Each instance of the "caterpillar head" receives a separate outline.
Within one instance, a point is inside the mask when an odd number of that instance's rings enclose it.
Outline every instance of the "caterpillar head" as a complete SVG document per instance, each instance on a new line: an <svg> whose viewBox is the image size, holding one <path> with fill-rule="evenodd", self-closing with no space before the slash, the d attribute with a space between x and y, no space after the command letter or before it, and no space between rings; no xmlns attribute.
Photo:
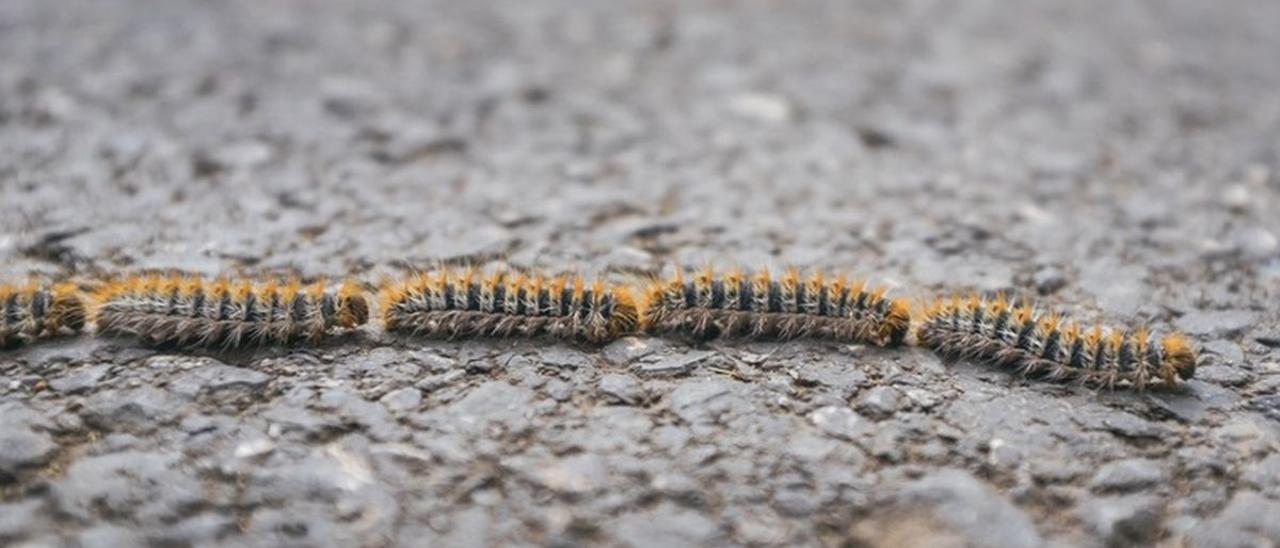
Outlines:
<svg viewBox="0 0 1280 548"><path fill-rule="evenodd" d="M409 297L411 293L421 290L426 280L422 274L416 274L405 281L395 282L388 280L383 281L378 299L381 309L382 319L386 328L393 329L399 325L400 317L397 313L398 306Z"/></svg>
<svg viewBox="0 0 1280 548"><path fill-rule="evenodd" d="M897 346L903 341L910 327L911 322L910 305L909 301L905 299L896 299L889 302L888 310L880 327L879 332L881 346Z"/></svg>
<svg viewBox="0 0 1280 548"><path fill-rule="evenodd" d="M79 331L84 327L86 320L86 307L76 287L70 284L60 284L51 289L51 301L48 313L50 324L64 327L73 331Z"/></svg>
<svg viewBox="0 0 1280 548"><path fill-rule="evenodd" d="M612 290L612 296L614 300L613 307L609 324L611 337L634 332L640 324L640 309L633 294L629 288L619 287Z"/></svg>
<svg viewBox="0 0 1280 548"><path fill-rule="evenodd" d="M665 319L668 310L666 297L677 281L651 280L642 291L638 299L631 295L639 319L638 324L643 331Z"/></svg>
<svg viewBox="0 0 1280 548"><path fill-rule="evenodd" d="M334 323L338 326L344 328L353 328L364 324L368 321L370 310L368 302L360 288L354 282L347 282L337 294L334 316Z"/></svg>
<svg viewBox="0 0 1280 548"><path fill-rule="evenodd" d="M1174 375L1186 381L1192 378L1195 372L1197 357L1195 349L1184 335L1178 334L1173 334L1165 337L1160 341L1164 352L1164 364L1162 375L1167 383L1171 385L1175 383Z"/></svg>

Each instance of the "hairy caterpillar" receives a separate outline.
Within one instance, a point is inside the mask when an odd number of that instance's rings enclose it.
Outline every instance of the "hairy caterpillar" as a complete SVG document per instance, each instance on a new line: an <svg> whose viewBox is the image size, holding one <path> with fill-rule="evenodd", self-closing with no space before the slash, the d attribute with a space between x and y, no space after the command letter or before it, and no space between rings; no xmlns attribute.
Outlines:
<svg viewBox="0 0 1280 548"><path fill-rule="evenodd" d="M646 291L642 317L644 330L655 333L681 333L700 338L712 338L720 335L781 338L816 337L850 341L863 341L882 346L894 346L902 341L910 326L910 312L906 301L886 299L884 288L870 288L862 281L851 282L842 276L830 282L819 272L804 280L797 270L790 270L780 278L771 277L767 271L751 274L738 269L719 276L710 267L688 278L680 271L670 279L653 283Z"/></svg>
<svg viewBox="0 0 1280 548"><path fill-rule="evenodd" d="M1002 296L989 300L972 297L937 301L926 312L917 337L922 345L951 356L980 359L1015 368L1024 374L1042 376L1054 380L1073 380L1082 384L1110 388L1126 385L1140 391L1153 382L1175 387L1179 379L1189 379L1195 374L1197 353L1184 335L1174 333L1156 341L1144 327L1131 331L1111 330L1105 332L1100 326L1085 330L1075 323L1067 323L1055 314L1037 314L1031 306L1013 306Z"/></svg>
<svg viewBox="0 0 1280 548"><path fill-rule="evenodd" d="M96 294L94 317L98 334L135 336L149 343L231 348L246 345L267 344L319 339L334 329L350 329L366 323L369 313L368 303L356 285L349 282L335 292L327 292L323 281L306 287L296 280L281 284L274 281L258 284L249 281L233 282L224 278L209 283L198 277L152 275L108 283Z"/></svg>
<svg viewBox="0 0 1280 548"><path fill-rule="evenodd" d="M8 347L59 334L79 332L85 324L85 307L75 286L68 284L58 284L51 287L40 287L33 283L22 287L0 284L0 348Z"/></svg>
<svg viewBox="0 0 1280 548"><path fill-rule="evenodd" d="M382 301L385 327L388 331L435 337L454 338L476 336L540 336L601 342L635 330L637 323L637 308L630 290L624 287L608 287L601 280L589 285L580 277L561 276L552 278L502 272L482 275L472 268L459 272L444 270L434 274L417 274L383 289Z"/></svg>

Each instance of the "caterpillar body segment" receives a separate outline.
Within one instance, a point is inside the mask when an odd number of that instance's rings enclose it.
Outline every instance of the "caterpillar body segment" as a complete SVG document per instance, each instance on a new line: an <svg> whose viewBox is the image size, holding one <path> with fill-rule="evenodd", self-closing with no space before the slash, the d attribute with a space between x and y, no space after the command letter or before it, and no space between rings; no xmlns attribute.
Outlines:
<svg viewBox="0 0 1280 548"><path fill-rule="evenodd" d="M1107 388L1126 386L1138 390L1154 385L1176 386L1179 381L1193 378L1198 354L1185 336L1175 333L1157 339L1145 328L1130 330L1105 329L1099 326L1085 329L1054 314L1039 314L1030 305L1014 306L1002 297L989 300L973 297L937 301L926 311L917 338L922 345L953 357L980 360L1011 368L1023 374Z"/></svg>
<svg viewBox="0 0 1280 548"><path fill-rule="evenodd" d="M382 297L384 326L388 331L433 338L498 337L546 337L603 342L635 331L638 320L636 301L628 288L605 285L601 280L588 284L582 277L529 275L500 271L485 275L471 268L463 271L442 270L435 273L421 273L385 286Z"/></svg>
<svg viewBox="0 0 1280 548"><path fill-rule="evenodd" d="M807 337L866 342L882 346L895 346L901 343L911 325L909 307L905 301L886 299L884 288L870 288L865 282L849 280L842 276L829 281L820 271L805 279L794 269L779 277L771 276L768 271L752 273L738 269L722 274L707 269L691 274L677 272L673 277L650 284L645 292L642 322L644 330L657 334L682 334L704 339L725 336L785 339Z"/></svg>
<svg viewBox="0 0 1280 548"><path fill-rule="evenodd" d="M211 282L198 277L150 275L109 282L96 294L94 316L98 334L112 336L132 336L153 344L170 344L186 347L219 347L228 348L318 340L336 331L355 328L365 323L369 315L368 302L358 287L350 281L335 291L327 290L324 281L305 286L298 281L278 282L232 281L222 277Z"/></svg>

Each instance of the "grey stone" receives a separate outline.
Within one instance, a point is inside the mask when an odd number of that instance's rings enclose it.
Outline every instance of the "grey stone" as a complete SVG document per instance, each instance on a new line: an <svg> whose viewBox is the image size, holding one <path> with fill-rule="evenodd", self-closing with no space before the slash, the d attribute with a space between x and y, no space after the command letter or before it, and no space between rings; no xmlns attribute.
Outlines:
<svg viewBox="0 0 1280 548"><path fill-rule="evenodd" d="M670 406L675 413L687 422L696 423L712 420L727 409L732 398L732 385L726 381L716 379L695 381L683 383L670 394Z"/></svg>
<svg viewBox="0 0 1280 548"><path fill-rule="evenodd" d="M488 374L499 368L507 365L512 360L518 357L510 353L498 353L493 348L483 345L481 341L464 341L459 343L460 347L457 354L459 363L466 372L473 374Z"/></svg>
<svg viewBox="0 0 1280 548"><path fill-rule="evenodd" d="M50 380L50 388L65 394L77 394L97 389L100 383L109 373L111 366L107 364L102 364L78 368L68 375Z"/></svg>
<svg viewBox="0 0 1280 548"><path fill-rule="evenodd" d="M1142 438L1159 439L1169 434L1170 430L1158 424L1141 418L1129 413L1117 412L1111 412L1100 418L1103 428L1117 435L1127 438Z"/></svg>
<svg viewBox="0 0 1280 548"><path fill-rule="evenodd" d="M839 442L824 437L820 437L810 432L798 431L792 435L784 447L787 454L804 461L819 461L825 459L837 450Z"/></svg>
<svg viewBox="0 0 1280 548"><path fill-rule="evenodd" d="M1080 274L1079 286L1094 295L1098 305L1112 315L1122 318L1133 318L1150 297L1152 289L1145 281L1146 269L1135 265L1124 265L1114 260L1089 261L1084 265Z"/></svg>
<svg viewBox="0 0 1280 548"><path fill-rule="evenodd" d="M6 401L0 400L0 430L24 430L51 431L55 429L55 423L43 413L36 410L21 401Z"/></svg>
<svg viewBox="0 0 1280 548"><path fill-rule="evenodd" d="M692 437L688 429L674 426L662 426L655 429L651 436L651 440L655 445L664 449L671 453L677 453L686 447Z"/></svg>
<svg viewBox="0 0 1280 548"><path fill-rule="evenodd" d="M846 407L834 406L827 406L814 411L809 416L809 420L821 431L830 436L851 441L856 441L874 431L874 424Z"/></svg>
<svg viewBox="0 0 1280 548"><path fill-rule="evenodd" d="M565 346L555 345L540 350L537 355L542 364L558 368L575 369L591 366L593 359L588 355L580 351Z"/></svg>
<svg viewBox="0 0 1280 548"><path fill-rule="evenodd" d="M584 417L588 424L586 428L568 438L569 441L587 450L603 453L621 453L626 454L637 445L642 443L653 429L654 421L651 415L643 410L627 407L599 405L591 409Z"/></svg>
<svg viewBox="0 0 1280 548"><path fill-rule="evenodd" d="M856 368L850 367L846 364L825 361L817 363L807 364L803 369L797 372L798 380L803 382L820 384L835 389L835 394L842 399L846 399L861 388L868 384L868 378L866 373Z"/></svg>
<svg viewBox="0 0 1280 548"><path fill-rule="evenodd" d="M49 462L58 451L58 447L46 433L33 430L29 428L12 425L0 431L0 480L14 477L21 469L36 467Z"/></svg>
<svg viewBox="0 0 1280 548"><path fill-rule="evenodd" d="M372 467L363 454L335 444L331 444L318 451L308 452L305 457L271 466L251 469L251 477L245 479L243 498L246 503L259 504L277 500L332 502L341 500L351 494L368 489L376 490Z"/></svg>
<svg viewBox="0 0 1280 548"><path fill-rule="evenodd" d="M1150 495L1130 495L1117 497L1104 497L1083 501L1079 506L1082 514L1081 518L1095 535L1102 539L1108 546L1124 546L1149 545L1159 537L1162 531L1162 509L1159 499Z"/></svg>
<svg viewBox="0 0 1280 548"><path fill-rule="evenodd" d="M475 388L461 400L449 406L449 410L464 420L470 422L484 422L488 421L509 422L517 420L527 412L527 404L533 400L534 393L527 388L514 386L501 381L489 381Z"/></svg>
<svg viewBox="0 0 1280 548"><path fill-rule="evenodd" d="M1254 334L1254 339L1258 342L1272 348L1280 347L1280 325L1273 325L1258 328Z"/></svg>
<svg viewBox="0 0 1280 548"><path fill-rule="evenodd" d="M653 262L653 255L646 251L629 246L614 247L603 259L602 262L614 268L621 268L640 269L650 266Z"/></svg>
<svg viewBox="0 0 1280 548"><path fill-rule="evenodd" d="M330 414L314 413L309 411L302 407L288 404L278 404L261 411L260 416L269 423L273 435L285 435L295 432L299 432L305 437L315 439L325 438L344 429L343 425L339 417Z"/></svg>
<svg viewBox="0 0 1280 548"><path fill-rule="evenodd" d="M1029 471L1032 477L1041 482L1046 484L1070 482L1093 471L1085 465L1073 459L1047 457L1033 460L1029 464Z"/></svg>
<svg viewBox="0 0 1280 548"><path fill-rule="evenodd" d="M324 80L319 89L321 103L325 111L341 119L348 120L366 118L375 113L385 100L380 90L370 82L349 78L331 78Z"/></svg>
<svg viewBox="0 0 1280 548"><path fill-rule="evenodd" d="M0 503L0 543L12 543L46 527L47 513L44 500L35 498L30 498L26 500L10 503Z"/></svg>
<svg viewBox="0 0 1280 548"><path fill-rule="evenodd" d="M552 379L546 383L545 390L548 396L559 402L568 401L572 396L574 392L574 386L569 383L559 379Z"/></svg>
<svg viewBox="0 0 1280 548"><path fill-rule="evenodd" d="M182 411L186 400L176 395L180 393L148 386L138 388L97 392L87 399L82 415L86 423L107 431L120 430L135 432L146 432L174 422Z"/></svg>
<svg viewBox="0 0 1280 548"><path fill-rule="evenodd" d="M403 164L444 154L465 152L468 143L463 139L431 130L415 128L417 130L399 133L388 143L374 152L373 158L381 162L393 165ZM490 246L468 247L464 242L435 242L440 244L447 243L452 244L448 249L452 251L444 257L462 259L474 256L482 256L486 254L482 250L496 252L507 247L485 240ZM506 232L499 232L497 227L489 227L493 232L488 238L496 238Z"/></svg>
<svg viewBox="0 0 1280 548"><path fill-rule="evenodd" d="M198 165L197 169L203 172L219 171L225 169L250 169L261 165L271 160L274 155L274 151L270 144L256 140L245 140L243 141L224 144L211 151L199 153L196 160Z"/></svg>
<svg viewBox="0 0 1280 548"><path fill-rule="evenodd" d="M460 369L453 370L424 378L415 384L416 388L428 393L457 384L460 380L466 376L466 372Z"/></svg>
<svg viewBox="0 0 1280 548"><path fill-rule="evenodd" d="M311 405L316 410L326 414L335 415L347 425L358 425L370 436L379 441L395 441L403 437L403 430L385 406L367 400L360 395L344 387L338 387L321 391L318 401Z"/></svg>
<svg viewBox="0 0 1280 548"><path fill-rule="evenodd" d="M1241 476L1241 480L1247 485L1270 496L1280 496L1280 453L1274 453L1264 459L1247 464Z"/></svg>
<svg viewBox="0 0 1280 548"><path fill-rule="evenodd" d="M904 430L896 425L890 425L875 431L868 446L868 453L882 460L893 463L902 462L906 457L906 448L903 442L905 435ZM1007 447L1007 445L994 448L991 459L999 466L1002 455L1001 449Z"/></svg>
<svg viewBox="0 0 1280 548"><path fill-rule="evenodd" d="M664 358L654 363L643 363L638 366L638 372L647 375L665 375L687 373L700 363L712 357L715 353L706 351L694 351L686 353L677 354Z"/></svg>
<svg viewBox="0 0 1280 548"><path fill-rule="evenodd" d="M283 505L264 505L254 508L248 521L250 525L244 533L249 538L264 539L264 544L276 545L315 546L351 546L363 544L356 536L355 530L343 527L335 520L331 510L333 503L322 504L302 499L292 500Z"/></svg>
<svg viewBox="0 0 1280 548"><path fill-rule="evenodd" d="M613 521L606 529L621 545L639 548L658 546L673 548L707 546L717 543L722 535L719 527L711 520L693 510L683 509L669 503L664 503L650 510L625 514Z"/></svg>
<svg viewBox="0 0 1280 548"><path fill-rule="evenodd" d="M115 453L132 450L140 444L140 438L129 433L119 432L113 432L103 437L97 447L95 452L101 454Z"/></svg>
<svg viewBox="0 0 1280 548"><path fill-rule="evenodd" d="M605 459L598 454L583 453L538 464L529 474L537 483L551 490L563 493L582 494L593 492L607 485L609 481L609 472Z"/></svg>
<svg viewBox="0 0 1280 548"><path fill-rule="evenodd" d="M882 519L902 519L903 515L917 513L942 530L959 537L957 541L965 545L978 545L994 547L1014 547L1039 546L1043 542L1029 518L1010 502L965 471L944 469L905 485L889 501L889 510L885 510ZM937 534L934 539L947 538Z"/></svg>
<svg viewBox="0 0 1280 548"><path fill-rule="evenodd" d="M188 398L215 396L225 396L227 392L237 392L243 396L251 396L263 389L270 380L270 376L260 372L215 362L204 362L183 372L169 385L171 390Z"/></svg>
<svg viewBox="0 0 1280 548"><path fill-rule="evenodd" d="M936 407L941 401L941 397L934 392L929 390L918 388L910 388L905 391L906 398L918 408L927 410Z"/></svg>
<svg viewBox="0 0 1280 548"><path fill-rule="evenodd" d="M1241 413L1232 417L1224 423L1212 430L1212 437L1223 447L1231 448L1244 455L1264 455L1280 444L1280 431L1272 427L1260 416L1249 413Z"/></svg>
<svg viewBox="0 0 1280 548"><path fill-rule="evenodd" d="M452 371L457 371L461 373L457 366L457 360L440 355L434 352L424 351L412 352L410 362L420 366L423 370L436 373L446 373Z"/></svg>
<svg viewBox="0 0 1280 548"><path fill-rule="evenodd" d="M666 347L662 340L650 337L622 337L612 342L601 349L601 354L607 362L617 365L628 365L640 359Z"/></svg>
<svg viewBox="0 0 1280 548"><path fill-rule="evenodd" d="M158 533L148 536L151 543L156 544L185 545L207 545L216 543L220 539L231 537L239 531L239 525L232 515L224 515L213 512L206 512L182 520L167 527Z"/></svg>
<svg viewBox="0 0 1280 548"><path fill-rule="evenodd" d="M1280 421L1280 394L1276 395L1260 396L1255 398L1250 402L1250 406L1254 409L1265 414L1273 420Z"/></svg>
<svg viewBox="0 0 1280 548"><path fill-rule="evenodd" d="M1233 184L1225 189L1220 196L1220 200L1223 205L1237 212L1245 212L1253 203L1248 187L1241 184Z"/></svg>
<svg viewBox="0 0 1280 548"><path fill-rule="evenodd" d="M1220 337L1231 337L1239 334L1253 326L1257 322L1258 316L1255 312L1243 310L1223 310L1205 311L1197 310L1180 317L1176 322L1176 326L1181 330L1193 335L1202 335Z"/></svg>
<svg viewBox="0 0 1280 548"><path fill-rule="evenodd" d="M1270 259L1276 257L1277 251L1280 246L1280 241L1274 233L1262 227L1255 226L1242 228L1233 234L1232 239L1235 248L1239 250L1244 257L1251 259Z"/></svg>
<svg viewBox="0 0 1280 548"><path fill-rule="evenodd" d="M790 121L795 115L793 104L785 97L777 94L762 92L741 92L730 97L726 103L730 111L737 115L763 122L776 123L784 123Z"/></svg>
<svg viewBox="0 0 1280 548"><path fill-rule="evenodd" d="M1094 474L1089 483L1090 488L1096 492L1129 492L1143 490L1166 482L1169 477L1164 464L1156 460L1135 458L1116 461L1104 465Z"/></svg>
<svg viewBox="0 0 1280 548"><path fill-rule="evenodd" d="M493 520L485 509L477 507L463 510L453 516L452 525L447 534L440 541L439 546L485 546L492 545L495 528Z"/></svg>
<svg viewBox="0 0 1280 548"><path fill-rule="evenodd" d="M646 396L643 389L632 376L617 374L606 374L599 381L599 392L613 402L629 405L634 405L643 401Z"/></svg>
<svg viewBox="0 0 1280 548"><path fill-rule="evenodd" d="M420 404L422 400L422 394L420 390L414 387L405 387L387 393L379 400L392 414L401 414L409 412L416 409Z"/></svg>
<svg viewBox="0 0 1280 548"><path fill-rule="evenodd" d="M872 389L859 399L858 408L862 413L875 418L884 418L892 415L899 409L900 392L895 388L888 386L880 386Z"/></svg>
<svg viewBox="0 0 1280 548"><path fill-rule="evenodd" d="M677 472L663 471L653 476L650 482L651 487L666 497L689 504L698 504L704 502L704 488L691 476Z"/></svg>
<svg viewBox="0 0 1280 548"><path fill-rule="evenodd" d="M107 524L103 524L82 531L76 535L76 540L80 546L89 547L116 548L126 548L139 546L145 544L143 537L141 537L136 529Z"/></svg>
<svg viewBox="0 0 1280 548"><path fill-rule="evenodd" d="M821 508L821 502L811 490L800 488L788 488L774 494L773 499L773 506L783 515L793 517L803 517L813 513Z"/></svg>
<svg viewBox="0 0 1280 548"><path fill-rule="evenodd" d="M1044 295L1052 294L1066 286L1067 282L1066 276L1060 268L1052 266L1046 266L1038 269L1033 276L1033 281L1039 294Z"/></svg>
<svg viewBox="0 0 1280 548"><path fill-rule="evenodd" d="M397 443L379 444L370 448L370 456L380 471L385 469L392 464L405 468L409 474L422 474L429 470L433 462L432 454L413 445Z"/></svg>
<svg viewBox="0 0 1280 548"><path fill-rule="evenodd" d="M235 447L233 454L236 458L247 459L251 459L267 455L276 450L277 445L273 440L266 438L255 438L244 440L238 443Z"/></svg>
<svg viewBox="0 0 1280 548"><path fill-rule="evenodd" d="M1256 377L1253 373L1236 365L1207 365L1209 366L1197 367L1195 374L1195 378L1207 382L1218 384L1224 386L1243 386L1252 382Z"/></svg>
<svg viewBox="0 0 1280 548"><path fill-rule="evenodd" d="M1194 422L1201 420L1212 412L1229 410L1236 406L1241 398L1237 391L1194 379L1184 383L1182 391L1159 394L1152 393L1147 396L1150 403L1183 421Z"/></svg>
<svg viewBox="0 0 1280 548"><path fill-rule="evenodd" d="M367 352L355 355L343 360L343 367L348 371L371 375L375 375L400 362L405 361L408 356L400 350L391 348L374 348Z"/></svg>
<svg viewBox="0 0 1280 548"><path fill-rule="evenodd" d="M1265 498L1253 491L1241 490L1236 493L1229 503L1216 517L1206 520L1192 529L1188 535L1193 545L1208 547L1264 546L1280 544L1280 521L1275 520L1275 516L1280 515L1280 503Z"/></svg>
<svg viewBox="0 0 1280 548"><path fill-rule="evenodd" d="M1244 353L1240 345L1230 341L1219 339L1205 343L1202 347L1204 353L1214 355L1221 364L1225 365L1239 365L1244 364L1245 360ZM1196 374L1198 378L1201 372L1198 368Z"/></svg>
<svg viewBox="0 0 1280 548"><path fill-rule="evenodd" d="M199 481L181 470L178 455L137 452L124 452L78 459L69 467L65 476L52 485L52 499L58 510L78 519L86 521L108 517L131 519L141 524L159 524L181 516L185 510L203 500L203 491Z"/></svg>
<svg viewBox="0 0 1280 548"><path fill-rule="evenodd" d="M442 435L436 434L428 435L418 434L413 437L414 444L429 452L432 456L450 465L457 465L473 461L475 457L475 451L467 439L459 435Z"/></svg>

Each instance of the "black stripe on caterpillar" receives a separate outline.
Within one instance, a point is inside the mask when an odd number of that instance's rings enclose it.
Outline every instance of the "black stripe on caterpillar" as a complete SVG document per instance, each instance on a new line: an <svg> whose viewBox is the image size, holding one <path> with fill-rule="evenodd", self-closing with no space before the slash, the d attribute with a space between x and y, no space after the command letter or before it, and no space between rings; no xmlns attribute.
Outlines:
<svg viewBox="0 0 1280 548"><path fill-rule="evenodd" d="M0 348L8 347L30 342L36 339L78 332L84 327L86 314L85 306L76 287L70 284L57 284L50 287L29 284L25 286L0 285Z"/></svg>
<svg viewBox="0 0 1280 548"><path fill-rule="evenodd" d="M420 273L383 287L382 300L385 327L388 331L439 338L535 336L603 342L634 331L637 325L637 308L630 290L625 287L611 287L598 280L588 286L581 277L526 275L500 271L484 276L473 268L457 272L445 269L435 273Z"/></svg>
<svg viewBox="0 0 1280 548"><path fill-rule="evenodd" d="M719 275L709 268L690 276L678 271L672 278L650 284L643 299L642 324L646 332L662 334L684 334L703 339L725 336L744 336L754 338L782 338L812 337L867 342L882 346L896 346L902 341L910 327L910 313L907 301L886 299L884 288L870 288L862 281L850 281L843 276L828 281L820 271L805 280L794 268L780 278L773 278L767 271L751 274L740 269Z"/></svg>
<svg viewBox="0 0 1280 548"><path fill-rule="evenodd" d="M1185 336L1175 333L1156 340L1145 327L1129 331L1104 329L1098 326L1085 330L1073 322L1065 322L1055 314L1039 314L1030 305L1012 306L1002 295L990 300L972 296L937 301L926 310L917 337L921 344L951 357L977 359L1012 368L1023 374L1105 388L1127 386L1140 391L1153 384L1175 387L1180 379L1191 379L1195 371L1198 354Z"/></svg>
<svg viewBox="0 0 1280 548"><path fill-rule="evenodd" d="M336 291L326 291L324 281L304 287L299 281L254 283L250 281L232 281L222 278L209 283L199 277L150 275L106 283L95 295L94 319L97 331L101 335L133 336L151 344L230 348L267 344L280 344L319 339L337 329L350 329L366 323L369 315L368 303L356 284L349 282Z"/></svg>

